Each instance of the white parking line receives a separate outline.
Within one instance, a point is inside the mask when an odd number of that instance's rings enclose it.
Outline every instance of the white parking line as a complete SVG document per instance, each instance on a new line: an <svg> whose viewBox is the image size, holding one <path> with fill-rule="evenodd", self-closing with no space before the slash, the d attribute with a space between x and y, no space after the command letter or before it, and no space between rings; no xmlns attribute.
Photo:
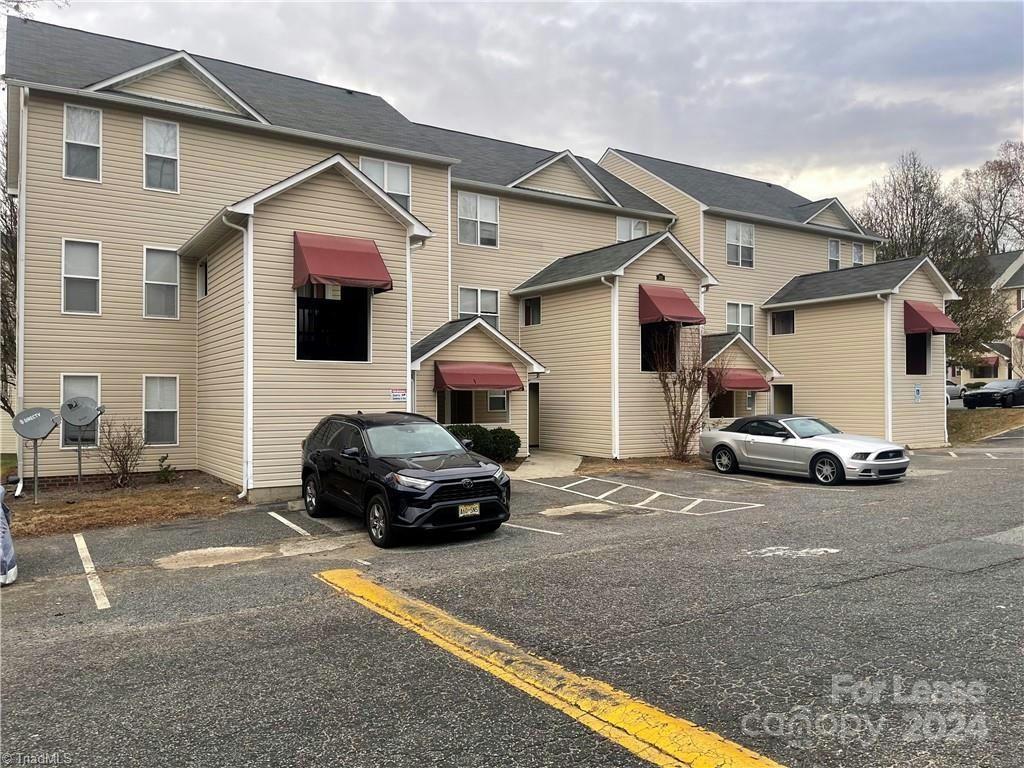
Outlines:
<svg viewBox="0 0 1024 768"><path fill-rule="evenodd" d="M636 505L641 507L645 506L659 497L663 495L661 492L657 492L640 502Z"/></svg>
<svg viewBox="0 0 1024 768"><path fill-rule="evenodd" d="M563 532L559 532L514 524L508 523L504 523L504 526L519 529L535 532L559 536L563 535Z"/></svg>
<svg viewBox="0 0 1024 768"><path fill-rule="evenodd" d="M690 510L696 506L704 500L702 499L696 499L682 509L674 511L678 514L688 514Z"/></svg>
<svg viewBox="0 0 1024 768"><path fill-rule="evenodd" d="M304 536L310 536L311 534L301 527L293 523L277 513L272 511L267 513L268 515Z"/></svg>
<svg viewBox="0 0 1024 768"><path fill-rule="evenodd" d="M368 561L360 559L355 559L354 561L365 566L371 566L371 563Z"/></svg>
<svg viewBox="0 0 1024 768"><path fill-rule="evenodd" d="M589 478L584 478L584 479L572 482L564 486L560 486L564 489L567 489L588 482Z"/></svg>
<svg viewBox="0 0 1024 768"><path fill-rule="evenodd" d="M948 451L949 456L954 457L952 458L957 458L958 456L955 452L951 451Z"/></svg>
<svg viewBox="0 0 1024 768"><path fill-rule="evenodd" d="M991 459L997 459L1000 458L996 456L991 453L985 453L986 456Z"/></svg>
<svg viewBox="0 0 1024 768"><path fill-rule="evenodd" d="M616 487L604 493L597 496L596 498L600 499L604 499L614 493L627 487L625 484L621 484Z"/></svg>
<svg viewBox="0 0 1024 768"><path fill-rule="evenodd" d="M100 579L96 571L89 551L82 534L75 533L74 537L78 551L97 609L101 610L110 608L110 604Z"/></svg>

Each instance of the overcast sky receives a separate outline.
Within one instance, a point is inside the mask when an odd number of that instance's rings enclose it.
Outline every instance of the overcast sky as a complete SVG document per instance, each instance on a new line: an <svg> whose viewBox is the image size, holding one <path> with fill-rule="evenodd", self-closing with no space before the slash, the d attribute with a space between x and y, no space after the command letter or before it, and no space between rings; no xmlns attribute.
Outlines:
<svg viewBox="0 0 1024 768"><path fill-rule="evenodd" d="M859 203L865 187L902 151L913 148L949 175L989 158L1000 141L1023 136L1024 15L1021 3L866 4L584 4L562 5L412 3L363 5L335 3L98 3L70 0L70 7L45 6L34 14L37 19L198 53L379 94L413 120L558 150L568 148L597 160L608 145L774 181L814 199L837 194L852 206Z"/></svg>

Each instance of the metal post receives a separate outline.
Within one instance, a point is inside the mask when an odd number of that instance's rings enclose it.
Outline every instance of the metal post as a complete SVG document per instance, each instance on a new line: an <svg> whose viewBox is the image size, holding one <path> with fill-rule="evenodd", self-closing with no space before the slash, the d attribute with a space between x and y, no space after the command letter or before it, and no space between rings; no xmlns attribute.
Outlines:
<svg viewBox="0 0 1024 768"><path fill-rule="evenodd" d="M34 505L38 505L38 479L39 475L38 462L38 439L33 439L33 500Z"/></svg>
<svg viewBox="0 0 1024 768"><path fill-rule="evenodd" d="M83 426L79 425L78 427L77 464L77 490L79 494L81 493L82 473L82 444Z"/></svg>

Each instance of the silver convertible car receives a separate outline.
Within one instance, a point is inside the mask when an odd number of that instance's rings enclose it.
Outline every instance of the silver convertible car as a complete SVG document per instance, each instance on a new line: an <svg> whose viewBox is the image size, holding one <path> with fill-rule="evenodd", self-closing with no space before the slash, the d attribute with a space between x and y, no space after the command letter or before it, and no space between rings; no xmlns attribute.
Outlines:
<svg viewBox="0 0 1024 768"><path fill-rule="evenodd" d="M835 485L847 480L871 479L894 480L904 476L909 465L909 456L901 446L876 438L844 433L818 418L789 415L764 415L738 419L722 429L703 432L699 439L701 457L710 460L719 473L730 473L742 469L809 477L823 485Z"/></svg>

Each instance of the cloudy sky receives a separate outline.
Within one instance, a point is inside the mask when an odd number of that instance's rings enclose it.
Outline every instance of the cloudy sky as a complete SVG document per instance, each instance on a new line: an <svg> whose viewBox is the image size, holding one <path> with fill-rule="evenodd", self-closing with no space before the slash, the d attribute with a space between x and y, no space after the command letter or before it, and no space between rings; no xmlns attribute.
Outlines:
<svg viewBox="0 0 1024 768"><path fill-rule="evenodd" d="M199 53L379 94L414 120L554 149L568 148L596 159L608 145L779 182L813 199L837 194L850 204L859 203L865 187L902 151L913 148L950 176L987 159L1002 140L1021 137L1024 108L1024 6L1020 3L611 4L372 4L273 2L248 3L94 2L71 0L68 7L45 6L34 13L37 19Z"/></svg>

